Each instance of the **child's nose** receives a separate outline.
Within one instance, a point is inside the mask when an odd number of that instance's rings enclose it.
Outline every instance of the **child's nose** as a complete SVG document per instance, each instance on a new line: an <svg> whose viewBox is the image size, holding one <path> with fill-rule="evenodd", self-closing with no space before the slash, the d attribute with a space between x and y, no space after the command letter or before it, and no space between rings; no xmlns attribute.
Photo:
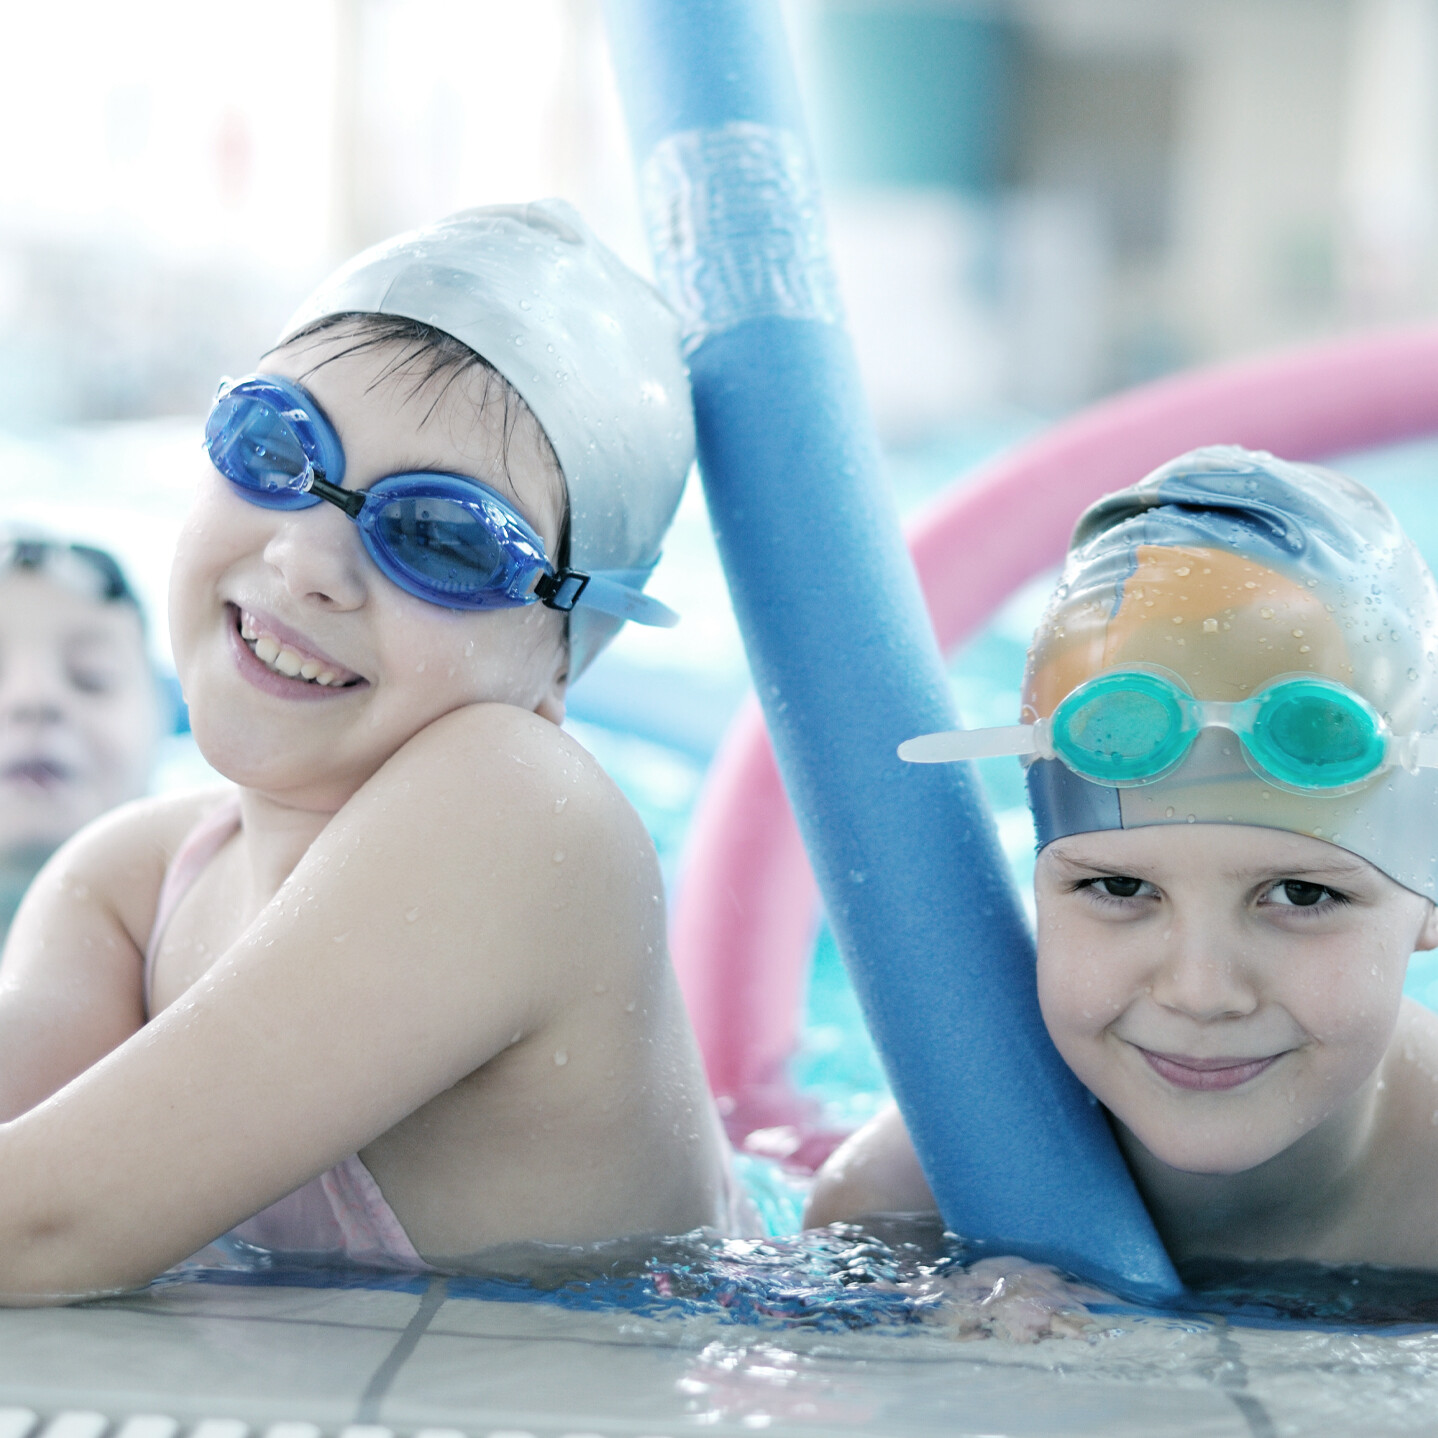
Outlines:
<svg viewBox="0 0 1438 1438"><path fill-rule="evenodd" d="M1167 946L1155 970L1149 990L1155 1002L1197 1020L1208 1021L1245 1015L1257 1008L1258 998L1246 960L1239 947L1209 924L1191 924L1175 927L1166 935Z"/></svg>
<svg viewBox="0 0 1438 1438"><path fill-rule="evenodd" d="M298 599L316 601L328 608L345 610L357 608L366 597L368 558L363 548L356 524L337 508L324 504L307 509L280 513L273 534L264 549L264 560L278 572L290 593Z"/></svg>
<svg viewBox="0 0 1438 1438"><path fill-rule="evenodd" d="M0 712L9 723L29 725L45 725L59 723L64 716L70 695L58 653L52 647L35 644L21 644L7 654L3 674L0 678Z"/></svg>

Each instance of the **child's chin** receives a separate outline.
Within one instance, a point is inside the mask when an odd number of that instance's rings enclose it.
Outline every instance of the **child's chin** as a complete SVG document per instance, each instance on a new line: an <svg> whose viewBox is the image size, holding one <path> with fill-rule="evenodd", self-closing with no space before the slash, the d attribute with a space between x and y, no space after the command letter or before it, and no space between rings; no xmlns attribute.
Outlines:
<svg viewBox="0 0 1438 1438"><path fill-rule="evenodd" d="M1258 1167L1286 1148L1292 1136L1267 1140L1251 1133L1238 1135L1220 1133L1208 1135L1136 1129L1129 1130L1153 1158L1172 1170L1197 1176L1230 1177Z"/></svg>

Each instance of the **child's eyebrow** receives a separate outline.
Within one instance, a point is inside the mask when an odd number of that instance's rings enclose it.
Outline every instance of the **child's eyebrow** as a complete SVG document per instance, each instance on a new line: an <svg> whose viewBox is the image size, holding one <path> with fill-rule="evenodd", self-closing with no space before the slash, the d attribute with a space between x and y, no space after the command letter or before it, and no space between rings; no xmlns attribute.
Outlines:
<svg viewBox="0 0 1438 1438"><path fill-rule="evenodd" d="M1248 869L1225 870L1224 877L1240 881L1248 881L1279 878L1320 880L1329 879L1352 882L1363 878L1370 867L1361 863L1346 863L1341 858L1316 864L1286 864L1271 862Z"/></svg>

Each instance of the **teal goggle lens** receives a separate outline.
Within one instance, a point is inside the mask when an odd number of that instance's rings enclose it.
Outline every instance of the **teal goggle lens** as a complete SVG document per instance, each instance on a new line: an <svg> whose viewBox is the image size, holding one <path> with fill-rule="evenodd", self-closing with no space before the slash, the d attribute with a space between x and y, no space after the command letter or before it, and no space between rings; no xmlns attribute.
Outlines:
<svg viewBox="0 0 1438 1438"><path fill-rule="evenodd" d="M1253 716L1241 737L1259 772L1287 785L1305 790L1332 790L1362 782L1384 766L1388 749L1380 716L1361 696L1323 681L1297 679L1281 682L1261 692L1250 701Z"/></svg>
<svg viewBox="0 0 1438 1438"><path fill-rule="evenodd" d="M1141 671L1105 675L1078 688L1059 705L1051 719L1051 741L1055 754L1076 773L1095 782L1113 786L1141 784L1163 776L1183 759L1199 729L1190 699L1167 680Z"/></svg>

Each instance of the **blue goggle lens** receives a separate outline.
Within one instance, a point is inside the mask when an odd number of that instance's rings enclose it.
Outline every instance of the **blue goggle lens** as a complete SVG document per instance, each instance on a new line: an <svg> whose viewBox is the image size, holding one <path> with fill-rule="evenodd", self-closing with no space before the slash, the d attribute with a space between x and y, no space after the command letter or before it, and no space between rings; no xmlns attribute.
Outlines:
<svg viewBox="0 0 1438 1438"><path fill-rule="evenodd" d="M526 602L535 576L548 570L541 541L522 519L472 481L446 475L398 476L375 484L359 520L366 546L382 571L413 595L448 607L491 608Z"/></svg>
<svg viewBox="0 0 1438 1438"><path fill-rule="evenodd" d="M216 469L247 496L276 508L303 508L319 501L305 490L305 481L314 469L317 456L307 452L302 435L290 415L280 408L286 397L252 393L238 387L222 393L212 408L205 427L205 446Z"/></svg>

